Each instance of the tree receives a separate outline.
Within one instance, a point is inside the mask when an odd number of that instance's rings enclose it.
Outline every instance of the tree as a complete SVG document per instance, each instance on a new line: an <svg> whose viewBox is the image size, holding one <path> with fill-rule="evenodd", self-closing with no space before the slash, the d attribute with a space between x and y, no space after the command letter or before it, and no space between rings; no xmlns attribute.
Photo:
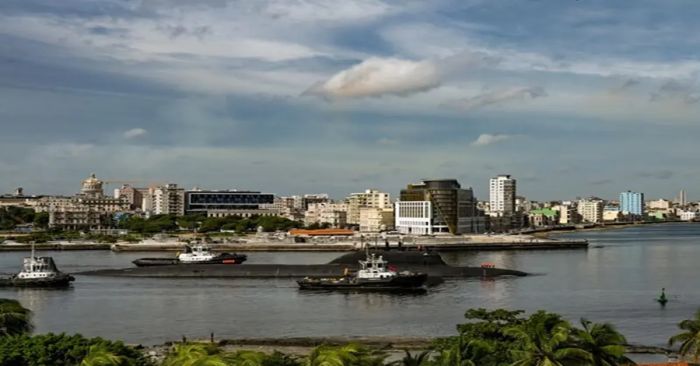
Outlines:
<svg viewBox="0 0 700 366"><path fill-rule="evenodd" d="M325 345L317 347L312 351L307 361L307 366L379 366L383 365L386 356L380 352L374 351L362 346L352 343L338 347Z"/></svg>
<svg viewBox="0 0 700 366"><path fill-rule="evenodd" d="M679 350L679 352L683 358L691 357L696 364L700 359L700 309L698 309L693 319L684 320L678 324L678 327L684 331L674 336L669 339L669 346L672 346L677 343L681 344Z"/></svg>
<svg viewBox="0 0 700 366"><path fill-rule="evenodd" d="M511 351L514 361L511 366L565 366L588 365L592 362L591 354L574 344L571 338L572 327L558 315L539 311L531 316L528 320L521 325L508 328L504 333L516 338L518 347Z"/></svg>
<svg viewBox="0 0 700 366"><path fill-rule="evenodd" d="M0 336L17 335L31 332L33 327L31 323L31 311L23 307L17 300L11 299L0 299Z"/></svg>
<svg viewBox="0 0 700 366"><path fill-rule="evenodd" d="M226 355L224 359L228 365L235 366L262 366L267 356L265 353L253 351L240 351L230 355Z"/></svg>
<svg viewBox="0 0 700 366"><path fill-rule="evenodd" d="M49 225L49 213L47 212L40 212L35 214L33 222L36 228L47 229Z"/></svg>
<svg viewBox="0 0 700 366"><path fill-rule="evenodd" d="M122 356L117 355L109 351L104 345L100 344L101 345L94 345L90 346L88 354L83 359L80 364L80 366L120 366L124 364L125 358Z"/></svg>
<svg viewBox="0 0 700 366"><path fill-rule="evenodd" d="M426 350L419 353L415 355L411 354L408 350L404 350L406 355L401 360L395 361L389 365L402 366L422 366L427 365L429 361L429 357L432 351L433 350Z"/></svg>
<svg viewBox="0 0 700 366"><path fill-rule="evenodd" d="M228 366L226 361L223 358L216 354L219 350L214 347L197 344L177 344L174 348L168 355L161 366Z"/></svg>
<svg viewBox="0 0 700 366"><path fill-rule="evenodd" d="M581 348L592 355L592 366L614 366L622 364L633 366L634 362L625 356L625 348L626 340L624 336L618 332L612 325L607 323L599 324L595 324L585 319L581 319L581 323L582 329L576 329L574 332L576 339Z"/></svg>

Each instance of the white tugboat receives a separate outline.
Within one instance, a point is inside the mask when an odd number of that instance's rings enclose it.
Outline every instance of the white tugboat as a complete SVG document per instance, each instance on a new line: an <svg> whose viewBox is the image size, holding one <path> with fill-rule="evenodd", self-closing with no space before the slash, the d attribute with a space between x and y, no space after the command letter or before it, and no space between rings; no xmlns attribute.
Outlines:
<svg viewBox="0 0 700 366"><path fill-rule="evenodd" d="M59 271L51 257L36 257L34 254L34 248L32 244L32 249L31 256L23 259L23 267L20 272L8 278L0 279L0 286L27 287L68 287L73 280L74 282L74 277L68 274Z"/></svg>
<svg viewBox="0 0 700 366"><path fill-rule="evenodd" d="M406 271L398 272L389 265L382 257L368 254L366 260L359 261L360 269L356 274L352 275L346 272L345 276L333 278L305 278L297 282L300 288L306 290L362 290L387 291L425 290L424 285L427 280L427 274L423 273L415 273Z"/></svg>
<svg viewBox="0 0 700 366"><path fill-rule="evenodd" d="M151 266L164 265L187 264L239 264L248 259L245 254L228 253L214 254L206 244L197 244L192 246L189 245L185 246L185 252L180 254L175 258L141 258L132 262L137 266Z"/></svg>

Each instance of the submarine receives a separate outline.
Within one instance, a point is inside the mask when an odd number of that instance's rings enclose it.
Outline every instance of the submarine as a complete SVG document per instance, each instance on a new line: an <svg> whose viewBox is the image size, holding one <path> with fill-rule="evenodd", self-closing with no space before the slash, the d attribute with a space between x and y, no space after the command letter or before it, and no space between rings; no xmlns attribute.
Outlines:
<svg viewBox="0 0 700 366"><path fill-rule="evenodd" d="M359 261L366 258L366 254L363 250L344 254L326 264L241 264L233 266L225 264L206 264L170 265L138 267L119 269L107 269L82 272L81 275L128 277L174 278L283 278L326 277L341 276L349 270L355 269ZM471 267L453 266L447 264L438 253L421 251L379 250L371 250L369 254L381 255L389 263L401 271L426 273L429 277L454 278L517 276L527 276L526 272L510 269L496 268L492 266Z"/></svg>

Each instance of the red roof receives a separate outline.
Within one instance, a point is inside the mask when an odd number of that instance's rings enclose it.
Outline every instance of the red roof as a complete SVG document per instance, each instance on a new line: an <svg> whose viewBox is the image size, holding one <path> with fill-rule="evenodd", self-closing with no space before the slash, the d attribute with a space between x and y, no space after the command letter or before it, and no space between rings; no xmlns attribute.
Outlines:
<svg viewBox="0 0 700 366"><path fill-rule="evenodd" d="M313 230L303 229L293 229L288 232L294 236L303 236L301 235L310 236L350 236L354 234L354 230L344 229L317 229Z"/></svg>

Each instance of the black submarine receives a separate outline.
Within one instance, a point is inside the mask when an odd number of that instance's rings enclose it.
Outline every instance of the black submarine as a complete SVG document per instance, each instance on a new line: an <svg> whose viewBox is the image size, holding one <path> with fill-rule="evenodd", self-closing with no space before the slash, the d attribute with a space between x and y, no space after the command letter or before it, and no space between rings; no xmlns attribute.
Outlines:
<svg viewBox="0 0 700 366"><path fill-rule="evenodd" d="M365 259L367 254L363 250L344 254L326 264L242 264L233 266L225 264L201 264L152 266L118 269L107 269L90 271L79 273L83 275L130 277L177 278L284 278L325 277L340 276L356 268L359 261ZM370 254L381 255L384 259L398 270L425 273L430 277L451 278L516 276L526 276L527 273L517 270L497 268L491 265L476 267L451 266L446 263L438 253L422 251L394 250L375 250L368 251Z"/></svg>

